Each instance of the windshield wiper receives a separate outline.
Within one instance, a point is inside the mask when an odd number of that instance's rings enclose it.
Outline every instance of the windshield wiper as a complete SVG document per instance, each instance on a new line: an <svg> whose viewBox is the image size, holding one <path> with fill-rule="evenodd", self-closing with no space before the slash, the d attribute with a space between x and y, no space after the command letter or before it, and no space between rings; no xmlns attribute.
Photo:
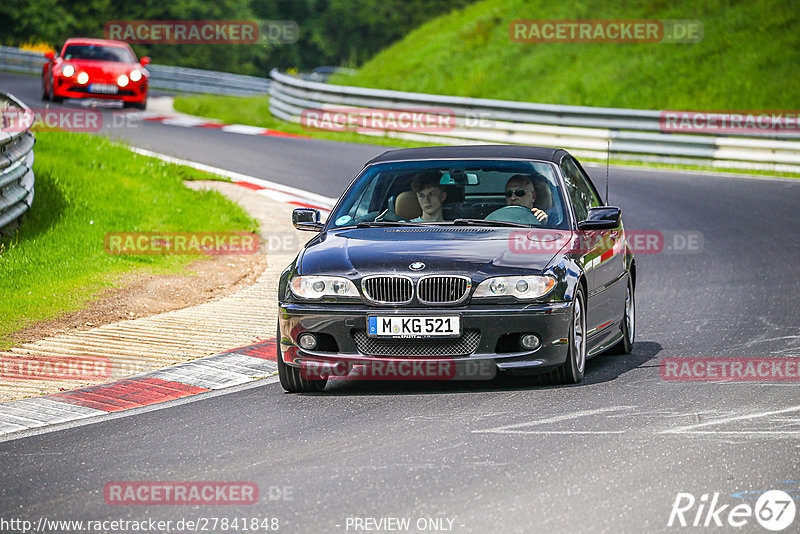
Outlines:
<svg viewBox="0 0 800 534"><path fill-rule="evenodd" d="M468 218L458 218L452 221L454 225L462 225L469 226L467 225L484 226L507 227L515 227L530 228L534 226L529 224L511 222Z"/></svg>
<svg viewBox="0 0 800 534"><path fill-rule="evenodd" d="M423 226L419 223L415 222L393 221L363 221L354 225L358 228L381 227L406 226Z"/></svg>

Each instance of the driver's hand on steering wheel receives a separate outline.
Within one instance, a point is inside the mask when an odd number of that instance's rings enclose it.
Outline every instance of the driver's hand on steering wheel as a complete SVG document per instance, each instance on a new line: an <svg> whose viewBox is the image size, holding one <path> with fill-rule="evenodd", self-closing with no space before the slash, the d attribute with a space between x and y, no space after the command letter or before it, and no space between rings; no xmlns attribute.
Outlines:
<svg viewBox="0 0 800 534"><path fill-rule="evenodd" d="M533 214L540 222L544 222L547 220L548 216L544 211L538 208L533 207L531 210Z"/></svg>

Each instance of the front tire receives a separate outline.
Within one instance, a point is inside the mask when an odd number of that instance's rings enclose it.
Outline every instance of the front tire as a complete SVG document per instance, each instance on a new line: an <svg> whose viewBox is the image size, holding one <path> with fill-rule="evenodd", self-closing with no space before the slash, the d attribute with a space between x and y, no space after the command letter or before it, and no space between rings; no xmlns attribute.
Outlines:
<svg viewBox="0 0 800 534"><path fill-rule="evenodd" d="M310 380L303 375L300 369L288 365L283 362L280 346L281 338L280 329L278 325L276 344L278 372L281 385L287 392L294 393L305 393L322 391L327 383L327 378L320 380Z"/></svg>
<svg viewBox="0 0 800 534"><path fill-rule="evenodd" d="M141 102L123 102L123 107L126 108L132 108L140 110L146 110L147 101L146 99Z"/></svg>
<svg viewBox="0 0 800 534"><path fill-rule="evenodd" d="M585 375L586 356L587 352L586 333L586 308L583 290L579 285L575 295L569 332L569 341L567 361L554 371L555 382L563 384L576 384L581 382Z"/></svg>
<svg viewBox="0 0 800 534"><path fill-rule="evenodd" d="M63 102L64 98L60 97L55 94L55 84L54 77L51 77L51 80L49 96L50 101L54 102L55 103L59 103Z"/></svg>

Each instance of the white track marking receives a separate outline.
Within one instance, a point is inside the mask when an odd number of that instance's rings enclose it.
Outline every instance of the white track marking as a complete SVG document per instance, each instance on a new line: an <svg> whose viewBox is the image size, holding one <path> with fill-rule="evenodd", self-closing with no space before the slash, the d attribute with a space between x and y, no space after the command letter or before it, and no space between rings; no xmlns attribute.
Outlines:
<svg viewBox="0 0 800 534"><path fill-rule="evenodd" d="M522 428L542 425L577 419L583 417L622 410L629 410L635 408L631 406L618 406L588 410L584 410L537 420L491 428L483 430L473 430L472 433L491 433L514 434L611 434L624 433L624 430L606 431L589 431L580 430L570 431L566 430L562 431L532 430L517 430Z"/></svg>
<svg viewBox="0 0 800 534"><path fill-rule="evenodd" d="M226 125L220 128L222 131L230 133L235 133L247 135L260 135L268 131L267 129L259 127L252 126L246 125L234 124L232 125Z"/></svg>
<svg viewBox="0 0 800 534"><path fill-rule="evenodd" d="M613 431L558 431L536 430L529 431L521 430L510 430L506 431L498 431L493 433L512 434L525 434L548 435L595 435L618 434L622 434L627 432L623 430ZM472 431L475 432L492 432L492 430L485 430L483 431Z"/></svg>
<svg viewBox="0 0 800 534"><path fill-rule="evenodd" d="M189 117L175 117L171 118L168 118L161 121L164 124L176 126L189 127L197 126L201 124L205 124L209 122L208 120Z"/></svg>
<svg viewBox="0 0 800 534"><path fill-rule="evenodd" d="M662 434L701 433L726 434L800 434L800 431L783 432L761 431L733 431L729 432L721 431L698 431L697 429L737 421L741 421L760 418L780 414L800 411L800 406L793 406L793 407L777 410L739 416L729 417L703 423L681 427L660 432Z"/></svg>
<svg viewBox="0 0 800 534"><path fill-rule="evenodd" d="M695 431L677 432L683 434L717 435L800 435L800 431L757 431ZM669 432L661 432L665 434Z"/></svg>
<svg viewBox="0 0 800 534"><path fill-rule="evenodd" d="M135 153L145 156L160 159L167 162L183 165L203 171L208 172L229 178L235 181L250 183L281 192L296 198L308 201L329 209L338 201L338 199L327 197L267 180L196 162L166 155L135 147L128 148Z"/></svg>

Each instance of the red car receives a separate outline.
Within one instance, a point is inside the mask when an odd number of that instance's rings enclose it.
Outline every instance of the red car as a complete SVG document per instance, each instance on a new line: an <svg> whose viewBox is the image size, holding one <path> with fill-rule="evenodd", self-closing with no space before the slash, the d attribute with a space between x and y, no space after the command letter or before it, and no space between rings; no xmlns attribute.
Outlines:
<svg viewBox="0 0 800 534"><path fill-rule="evenodd" d="M66 98L92 98L121 100L124 106L142 109L146 107L149 74L144 67L151 61L147 56L138 61L131 47L124 42L100 39L74 38L66 41L59 56L50 51L46 55L48 61L44 64L42 72L42 99L59 102Z"/></svg>

